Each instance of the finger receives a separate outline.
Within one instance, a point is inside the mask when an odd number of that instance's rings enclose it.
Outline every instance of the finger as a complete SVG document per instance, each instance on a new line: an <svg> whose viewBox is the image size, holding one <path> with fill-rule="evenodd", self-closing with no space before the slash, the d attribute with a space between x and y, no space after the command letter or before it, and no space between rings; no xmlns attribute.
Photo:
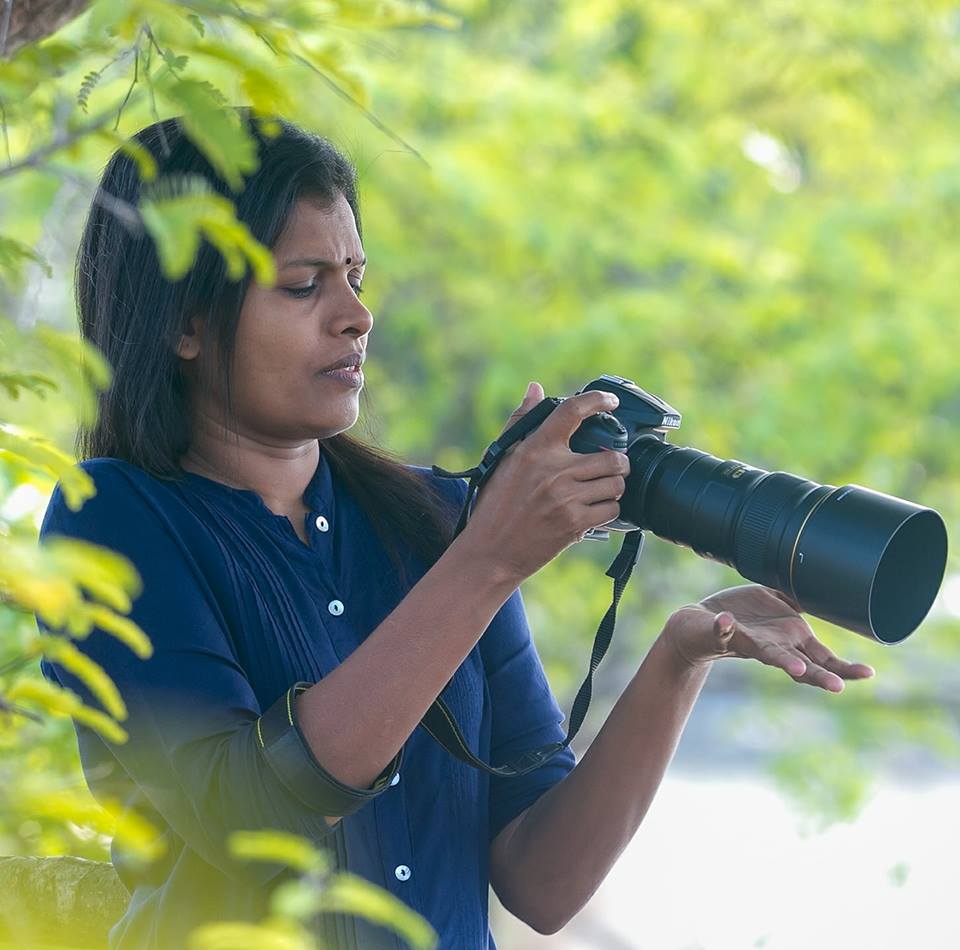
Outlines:
<svg viewBox="0 0 960 950"><path fill-rule="evenodd" d="M505 427L500 434L506 432L515 423L540 402L544 398L542 386L538 382L532 381L528 385L525 395L520 405L510 416Z"/></svg>
<svg viewBox="0 0 960 950"><path fill-rule="evenodd" d="M583 531L592 528L604 526L620 516L620 507L617 501L603 501L582 506L583 518L578 530Z"/></svg>
<svg viewBox="0 0 960 950"><path fill-rule="evenodd" d="M738 641L744 644L740 654L753 658L767 665L782 669L793 677L802 676L807 670L807 660L799 654L775 642L768 640L756 640L755 633L745 629L740 622L735 620L734 636L739 633ZM718 616L728 619L734 616L728 612L722 612Z"/></svg>
<svg viewBox="0 0 960 950"><path fill-rule="evenodd" d="M844 689L843 679L820 665L797 649L789 647L770 641L765 641L758 644L758 659L773 666L777 666L787 672L795 682L818 686L832 692L840 692Z"/></svg>
<svg viewBox="0 0 960 950"><path fill-rule="evenodd" d="M630 471L630 462L625 452L616 451L599 451L579 455L577 460L571 463L568 470L574 479L578 481L587 481L612 475L628 475Z"/></svg>
<svg viewBox="0 0 960 950"><path fill-rule="evenodd" d="M612 411L619 403L618 398L613 394L597 390L592 390L567 398L557 406L529 438L541 442L559 442L568 448L570 438L585 419L602 411Z"/></svg>
<svg viewBox="0 0 960 950"><path fill-rule="evenodd" d="M529 382L524 401L529 400L532 405L536 405L545 398L545 394L542 385L536 381Z"/></svg>
<svg viewBox="0 0 960 950"><path fill-rule="evenodd" d="M854 679L869 678L875 674L875 669L866 664L856 663L838 658L834 653L815 637L811 636L800 645L800 649L815 662L824 668L831 671L844 679Z"/></svg>
<svg viewBox="0 0 960 950"><path fill-rule="evenodd" d="M623 477L618 475L593 479L578 485L577 496L583 504L592 504L602 501L618 500L622 495L625 489L625 483Z"/></svg>
<svg viewBox="0 0 960 950"><path fill-rule="evenodd" d="M778 644L763 643L756 658L764 663L781 669L794 678L802 677L807 671L808 661L794 651Z"/></svg>
<svg viewBox="0 0 960 950"><path fill-rule="evenodd" d="M836 674L828 670L808 657L797 651L797 655L803 659L807 666L806 672L799 676L794 676L795 681L819 687L835 693L843 692L844 686L843 679Z"/></svg>

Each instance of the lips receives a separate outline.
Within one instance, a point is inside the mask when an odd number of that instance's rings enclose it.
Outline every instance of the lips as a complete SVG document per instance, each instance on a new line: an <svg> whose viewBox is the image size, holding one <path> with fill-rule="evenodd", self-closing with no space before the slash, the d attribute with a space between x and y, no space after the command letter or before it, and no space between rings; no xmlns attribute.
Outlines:
<svg viewBox="0 0 960 950"><path fill-rule="evenodd" d="M363 353L352 352L319 371L323 373L344 369L359 369L363 362Z"/></svg>

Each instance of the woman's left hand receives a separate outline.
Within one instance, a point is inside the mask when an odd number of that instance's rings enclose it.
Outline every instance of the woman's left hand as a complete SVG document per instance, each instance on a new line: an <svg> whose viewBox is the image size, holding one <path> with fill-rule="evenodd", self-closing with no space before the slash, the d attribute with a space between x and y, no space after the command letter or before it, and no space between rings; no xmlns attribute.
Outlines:
<svg viewBox="0 0 960 950"><path fill-rule="evenodd" d="M815 637L811 627L801 615L799 605L780 591L756 584L728 588L708 596L696 604L685 605L670 615L663 633L683 659L693 666L708 663L714 659L730 656L756 659L765 664L783 669L796 682L809 684L834 692L842 692L845 679L864 679L875 675L873 667L840 659Z"/></svg>

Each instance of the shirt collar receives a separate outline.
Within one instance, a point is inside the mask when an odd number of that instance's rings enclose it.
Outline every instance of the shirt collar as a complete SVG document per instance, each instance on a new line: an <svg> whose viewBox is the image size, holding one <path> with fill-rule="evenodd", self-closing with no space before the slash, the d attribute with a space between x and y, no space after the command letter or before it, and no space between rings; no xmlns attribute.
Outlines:
<svg viewBox="0 0 960 950"><path fill-rule="evenodd" d="M259 494L252 490L236 488L202 475L189 471L183 471L184 479L188 484L208 491L236 504L285 520L285 516L277 515L268 508ZM330 508L333 496L332 472L328 461L321 447L318 464L304 491L303 502L312 510L324 511Z"/></svg>

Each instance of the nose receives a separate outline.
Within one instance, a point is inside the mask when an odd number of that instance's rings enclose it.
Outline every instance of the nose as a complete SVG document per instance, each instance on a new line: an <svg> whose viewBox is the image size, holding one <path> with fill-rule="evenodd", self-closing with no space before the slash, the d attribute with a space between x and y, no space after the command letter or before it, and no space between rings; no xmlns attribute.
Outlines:
<svg viewBox="0 0 960 950"><path fill-rule="evenodd" d="M373 315L351 288L349 294L352 299L345 308L339 319L340 326L338 328L341 333L350 333L355 336L361 337L369 333L374 323Z"/></svg>

